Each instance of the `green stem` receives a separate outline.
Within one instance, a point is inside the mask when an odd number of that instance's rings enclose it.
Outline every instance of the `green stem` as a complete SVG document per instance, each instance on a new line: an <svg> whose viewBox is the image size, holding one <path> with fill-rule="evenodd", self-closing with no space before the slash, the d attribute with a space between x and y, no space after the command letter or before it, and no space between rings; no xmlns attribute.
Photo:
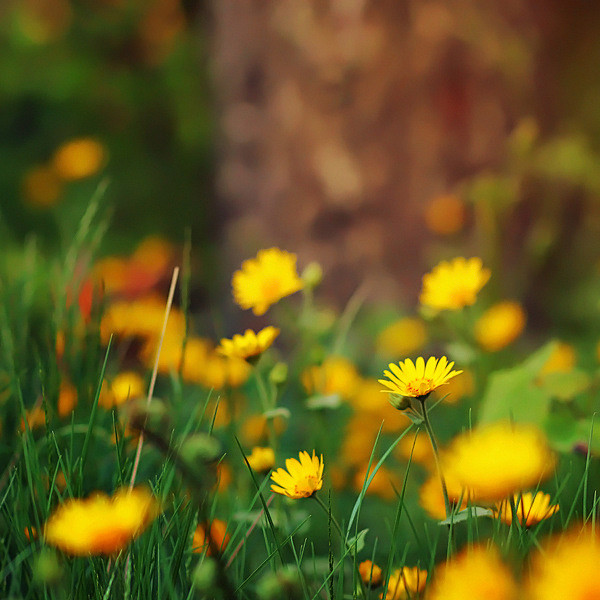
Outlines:
<svg viewBox="0 0 600 600"><path fill-rule="evenodd" d="M354 566L357 576L357 578L360 584L363 598L366 598L366 590L355 559L355 550L348 545L342 529L338 522L331 512L318 495L315 493L310 497L315 500L324 511L328 518L334 525L346 549L351 553L350 555L353 559Z"/></svg>
<svg viewBox="0 0 600 600"><path fill-rule="evenodd" d="M263 413L266 413L273 408L266 386L261 374L256 365L253 365L253 372L256 381ZM277 451L276 436L273 420L272 418L266 417L267 425L267 429L270 447L271 447L275 453Z"/></svg>
<svg viewBox="0 0 600 600"><path fill-rule="evenodd" d="M444 478L440 463L438 445L429 418L427 409L425 403L426 398L419 398L422 410L423 422L431 443L437 470L440 478L446 513L446 518L450 518L452 511L452 507L449 498L445 478Z"/></svg>

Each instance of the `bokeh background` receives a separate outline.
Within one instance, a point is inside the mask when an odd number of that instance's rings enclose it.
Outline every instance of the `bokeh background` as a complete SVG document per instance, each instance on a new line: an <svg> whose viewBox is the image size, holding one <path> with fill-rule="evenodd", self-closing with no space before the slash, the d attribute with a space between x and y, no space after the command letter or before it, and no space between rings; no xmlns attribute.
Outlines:
<svg viewBox="0 0 600 600"><path fill-rule="evenodd" d="M600 139L599 7L595 2L555 0L484 2L472 0L280 0L276 1L226 0L5 0L0 7L0 193L1 244L16 253L33 241L49 253L64 252L101 181L107 184L99 211L107 229L95 251L98 257L131 254L147 236L162 236L179 251L187 238L192 244L194 301L199 309L224 305L231 271L260 248L276 245L298 253L300 267L315 259L325 267L324 296L341 307L360 285L371 300L413 306L419 290L421 274L443 257L480 255L493 270L495 292L525 303L531 328L589 332L589 311L597 312L600 217L598 150Z"/></svg>

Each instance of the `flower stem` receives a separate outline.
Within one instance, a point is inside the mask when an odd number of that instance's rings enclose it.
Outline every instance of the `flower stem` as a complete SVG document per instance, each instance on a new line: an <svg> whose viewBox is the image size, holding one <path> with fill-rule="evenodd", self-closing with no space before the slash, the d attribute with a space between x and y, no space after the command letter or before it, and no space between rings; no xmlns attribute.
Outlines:
<svg viewBox="0 0 600 600"><path fill-rule="evenodd" d="M357 576L357 578L360 584L363 598L366 598L366 592L362 578L358 570L358 566L355 557L356 552L350 547L348 543L341 527L329 509L316 493L311 496L325 512L328 518L333 524L339 535L341 540L343 543L345 548L350 552L353 559L354 566Z"/></svg>
<svg viewBox="0 0 600 600"><path fill-rule="evenodd" d="M445 478L444 478L440 463L438 445L429 418L425 402L425 398L418 398L421 404L423 420L423 423L429 437L433 452L437 470L439 475L443 494L446 514L446 518L449 518L452 512L452 509L448 494Z"/></svg>

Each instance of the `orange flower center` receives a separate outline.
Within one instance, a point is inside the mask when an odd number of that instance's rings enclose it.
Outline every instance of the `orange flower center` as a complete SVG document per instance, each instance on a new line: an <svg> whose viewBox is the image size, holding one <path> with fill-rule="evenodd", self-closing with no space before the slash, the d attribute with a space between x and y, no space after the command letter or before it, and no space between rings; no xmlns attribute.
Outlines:
<svg viewBox="0 0 600 600"><path fill-rule="evenodd" d="M421 378L407 384L407 388L411 394L413 394L416 396L421 396L426 394L430 392L432 388L432 380L430 379Z"/></svg>

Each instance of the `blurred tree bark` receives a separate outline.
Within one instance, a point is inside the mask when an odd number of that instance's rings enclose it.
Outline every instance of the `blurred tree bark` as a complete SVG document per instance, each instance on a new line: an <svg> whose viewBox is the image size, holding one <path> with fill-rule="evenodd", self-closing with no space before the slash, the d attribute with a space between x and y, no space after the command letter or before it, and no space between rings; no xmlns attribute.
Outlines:
<svg viewBox="0 0 600 600"><path fill-rule="evenodd" d="M317 259L326 269L326 291L341 303L365 280L371 297L380 300L415 299L423 271L429 264L430 233L424 228L423 207L434 197L449 192L462 178L499 162L505 138L518 118L531 106L537 78L535 58L539 34L535 3L509 0L502 2L471 0L216 0L213 4L215 27L213 63L222 128L218 188L224 208L223 246L232 268L263 246L276 245L299 254L301 266Z"/></svg>

